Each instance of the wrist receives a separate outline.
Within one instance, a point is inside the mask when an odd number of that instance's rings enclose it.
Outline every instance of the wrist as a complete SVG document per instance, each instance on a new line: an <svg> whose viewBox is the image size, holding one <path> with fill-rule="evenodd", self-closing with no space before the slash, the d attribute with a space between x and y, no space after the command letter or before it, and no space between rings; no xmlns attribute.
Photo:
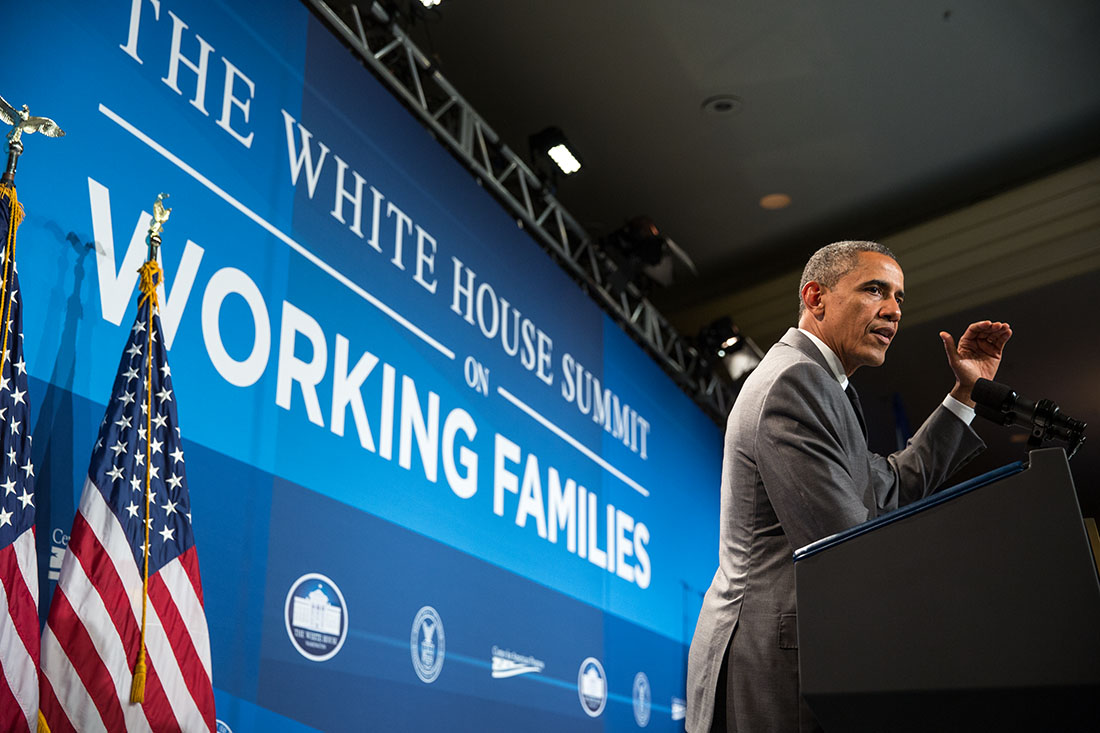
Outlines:
<svg viewBox="0 0 1100 733"><path fill-rule="evenodd" d="M975 404L971 397L971 392L973 385L964 385L957 381L955 385L949 394L961 403L969 407L973 408Z"/></svg>

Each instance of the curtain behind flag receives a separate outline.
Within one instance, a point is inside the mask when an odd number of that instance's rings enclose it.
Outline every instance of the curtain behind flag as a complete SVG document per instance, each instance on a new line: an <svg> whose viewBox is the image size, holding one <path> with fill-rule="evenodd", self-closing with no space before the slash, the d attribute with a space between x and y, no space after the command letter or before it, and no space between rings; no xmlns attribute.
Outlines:
<svg viewBox="0 0 1100 733"><path fill-rule="evenodd" d="M6 322L6 329L0 331L1 356L0 377L0 548L0 707L0 731L36 730L38 714L38 678L39 638L37 561L35 543L34 469L31 461L30 410L27 394L27 377L23 354L21 299L14 257L15 233L23 214L12 187L0 187L0 236L4 240L0 252L0 270L3 274L3 286L0 292L0 323Z"/></svg>
<svg viewBox="0 0 1100 733"><path fill-rule="evenodd" d="M142 269L138 314L123 353L96 444L42 639L41 707L52 733L71 731L215 731L215 720L208 635L175 400L155 298L155 282L160 269L148 262ZM130 702L143 636L146 667L143 702ZM149 542L147 598L143 635L143 577L145 540Z"/></svg>

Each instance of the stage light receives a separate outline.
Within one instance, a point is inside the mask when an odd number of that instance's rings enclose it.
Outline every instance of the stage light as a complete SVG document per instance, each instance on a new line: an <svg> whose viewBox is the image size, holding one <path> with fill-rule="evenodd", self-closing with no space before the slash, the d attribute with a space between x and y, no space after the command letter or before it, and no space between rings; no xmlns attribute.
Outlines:
<svg viewBox="0 0 1100 733"><path fill-rule="evenodd" d="M581 164L565 144L559 144L550 148L547 153L550 157L567 176L581 169Z"/></svg>
<svg viewBox="0 0 1100 733"><path fill-rule="evenodd" d="M612 291L622 291L631 281L642 293L647 292L653 283L667 287L672 285L674 260L679 260L688 267L693 274L697 274L696 268L689 255L669 237L660 231L652 219L645 216L636 216L601 241L604 252L615 262L616 270L608 282Z"/></svg>
<svg viewBox="0 0 1100 733"><path fill-rule="evenodd" d="M742 334L738 326L733 323L731 318L727 316L717 319L700 330L697 341L700 349L705 355L714 354L721 360L724 370L735 383L753 370L760 362L763 357L763 353L752 339Z"/></svg>
<svg viewBox="0 0 1100 733"><path fill-rule="evenodd" d="M721 345L721 349L728 349L732 347L740 342L740 336L735 335L726 339Z"/></svg>
<svg viewBox="0 0 1100 733"><path fill-rule="evenodd" d="M582 163L562 131L556 127L552 126L530 136L529 141L532 161L536 163L540 156L546 156L566 175L572 175L581 169Z"/></svg>
<svg viewBox="0 0 1100 733"><path fill-rule="evenodd" d="M442 0L419 0L423 7L427 8L431 8L439 5Z"/></svg>

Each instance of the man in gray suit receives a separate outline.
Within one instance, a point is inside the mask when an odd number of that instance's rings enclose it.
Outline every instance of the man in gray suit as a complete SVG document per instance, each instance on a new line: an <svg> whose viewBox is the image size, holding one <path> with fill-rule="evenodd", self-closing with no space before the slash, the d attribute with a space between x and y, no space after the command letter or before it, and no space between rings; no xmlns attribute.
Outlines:
<svg viewBox="0 0 1100 733"><path fill-rule="evenodd" d="M722 472L719 567L704 600L689 654L687 730L691 733L714 731L747 733L813 731L821 730L799 691L793 550L928 495L985 446L969 426L974 414L970 391L978 377L994 378L1011 331L1008 324L985 321L969 325L957 346L949 333L940 334L956 384L904 449L885 458L868 451L862 412L848 378L861 366L881 366L900 321L904 287L902 270L890 250L873 242L841 242L822 248L807 262L800 287L799 329L790 329L747 378L727 421Z"/></svg>

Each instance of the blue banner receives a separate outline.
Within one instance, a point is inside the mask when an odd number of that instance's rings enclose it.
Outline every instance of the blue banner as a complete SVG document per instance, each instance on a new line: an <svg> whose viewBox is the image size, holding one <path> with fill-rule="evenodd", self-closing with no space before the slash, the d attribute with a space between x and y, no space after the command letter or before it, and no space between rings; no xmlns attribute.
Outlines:
<svg viewBox="0 0 1100 733"><path fill-rule="evenodd" d="M111 0L105 3L26 4L7 10L9 57L27 60L4 82L4 97L56 119L68 135L53 141L29 134L16 181L28 214L18 239L39 493L38 529L45 607L135 302L153 198L163 190L173 211L164 231L162 314L186 455L211 642L218 717L228 730L618 730L682 728L686 647L715 561L721 433L303 5L287 0L258 5L176 0Z"/></svg>

